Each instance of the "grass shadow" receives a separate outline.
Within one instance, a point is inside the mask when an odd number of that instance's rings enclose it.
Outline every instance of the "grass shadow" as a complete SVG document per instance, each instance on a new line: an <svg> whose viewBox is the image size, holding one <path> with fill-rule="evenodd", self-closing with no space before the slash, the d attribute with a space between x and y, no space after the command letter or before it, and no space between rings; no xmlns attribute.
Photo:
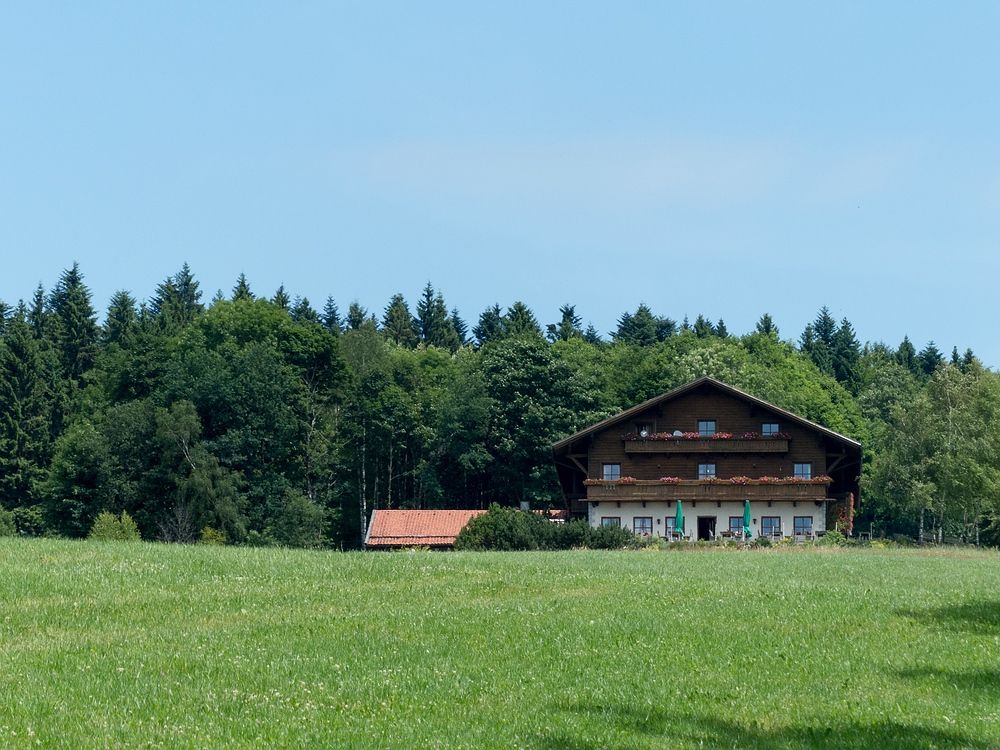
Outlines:
<svg viewBox="0 0 1000 750"><path fill-rule="evenodd" d="M926 624L987 635L1000 634L1000 602L992 601L983 601L957 605L945 606L927 610L898 610L898 615Z"/></svg>
<svg viewBox="0 0 1000 750"><path fill-rule="evenodd" d="M996 750L997 744L958 730L940 730L919 725L888 721L874 723L832 722L828 726L790 725L782 727L748 726L718 718L691 717L662 710L652 711L597 705L573 707L571 711L589 717L613 730L619 738L611 743L581 739L565 731L549 733L538 738L538 747L553 750L597 750L610 747L619 748L656 746L660 742L664 747L753 748L760 750L843 750L877 748L884 750L946 750L962 748L966 750Z"/></svg>
<svg viewBox="0 0 1000 750"><path fill-rule="evenodd" d="M972 692L983 698L992 698L1000 702L1000 670L956 671L934 667L923 667L897 671L895 675L900 678L917 682L921 682L941 688L951 687L956 690L966 692Z"/></svg>

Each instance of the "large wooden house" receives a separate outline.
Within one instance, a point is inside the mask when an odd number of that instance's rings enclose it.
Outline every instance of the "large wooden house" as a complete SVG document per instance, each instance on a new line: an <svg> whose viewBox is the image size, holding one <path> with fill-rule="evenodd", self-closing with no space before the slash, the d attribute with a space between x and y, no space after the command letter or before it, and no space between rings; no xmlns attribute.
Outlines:
<svg viewBox="0 0 1000 750"><path fill-rule="evenodd" d="M862 451L861 443L709 377L704 377L631 408L556 443L553 448L558 475L565 499L575 515L585 515L592 526L608 524L625 526L638 534L701 540L743 536L745 510L749 501L750 533L754 536L812 538L839 524L849 524L859 491ZM682 506L682 528L676 528L677 504Z"/></svg>

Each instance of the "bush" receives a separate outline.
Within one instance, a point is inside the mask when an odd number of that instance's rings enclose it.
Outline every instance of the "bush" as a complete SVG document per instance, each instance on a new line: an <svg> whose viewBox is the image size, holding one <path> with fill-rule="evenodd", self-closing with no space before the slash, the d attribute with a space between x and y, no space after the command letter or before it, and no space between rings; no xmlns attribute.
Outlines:
<svg viewBox="0 0 1000 750"><path fill-rule="evenodd" d="M123 511L120 517L106 511L102 511L95 521L88 535L88 540L101 541L141 541L141 536L137 526L130 516Z"/></svg>
<svg viewBox="0 0 1000 750"><path fill-rule="evenodd" d="M264 535L270 543L281 546L304 548L318 548L324 545L324 527L326 520L326 510L300 491L288 489L281 498L279 509L266 529Z"/></svg>
<svg viewBox="0 0 1000 750"><path fill-rule="evenodd" d="M41 506L35 504L34 506L20 507L14 509L13 514L17 530L23 535L32 536L42 536L46 534L47 528L44 518Z"/></svg>
<svg viewBox="0 0 1000 750"><path fill-rule="evenodd" d="M585 520L572 520L562 524L550 522L544 515L502 507L494 502L486 513L471 520L457 537L454 548L458 550L498 550L503 551L526 550L554 550L579 548L608 549L634 548L645 544L654 545L655 541L643 541L627 529L613 526L603 526L593 530Z"/></svg>
<svg viewBox="0 0 1000 750"><path fill-rule="evenodd" d="M1 508L0 509L0 537L7 536L17 536L17 530L14 513Z"/></svg>
<svg viewBox="0 0 1000 750"><path fill-rule="evenodd" d="M833 531L828 531L826 534L815 541L815 545L820 546L844 546L847 544L847 540L841 532L835 530Z"/></svg>
<svg viewBox="0 0 1000 750"><path fill-rule="evenodd" d="M226 544L226 538L224 533L218 530L208 526L206 526L201 530L199 543L211 545L222 546Z"/></svg>

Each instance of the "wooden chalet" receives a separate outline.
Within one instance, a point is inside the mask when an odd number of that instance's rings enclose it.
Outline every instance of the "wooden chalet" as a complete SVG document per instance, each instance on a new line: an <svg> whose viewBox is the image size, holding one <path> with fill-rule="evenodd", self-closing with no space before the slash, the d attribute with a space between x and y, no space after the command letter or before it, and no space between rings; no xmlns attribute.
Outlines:
<svg viewBox="0 0 1000 750"><path fill-rule="evenodd" d="M574 515L586 517L591 525L623 525L636 533L694 540L742 537L746 502L750 501L751 536L813 538L850 519L859 494L862 451L861 443L709 377L703 377L638 405L553 444L553 453L564 498ZM683 508L683 528L675 528L678 502Z"/></svg>

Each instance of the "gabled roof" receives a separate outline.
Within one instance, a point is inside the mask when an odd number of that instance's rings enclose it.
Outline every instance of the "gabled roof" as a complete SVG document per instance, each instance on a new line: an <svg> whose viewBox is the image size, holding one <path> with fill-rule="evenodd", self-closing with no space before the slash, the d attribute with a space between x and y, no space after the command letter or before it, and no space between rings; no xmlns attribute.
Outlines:
<svg viewBox="0 0 1000 750"><path fill-rule="evenodd" d="M709 384L723 392L745 401L767 409L792 422L816 431L828 437L860 449L860 442L815 423L708 376L704 376L670 391L643 402L557 442L553 446L553 452L558 453L579 439L594 434L643 412L652 407L677 398L697 389L703 385Z"/></svg>
<svg viewBox="0 0 1000 750"><path fill-rule="evenodd" d="M486 512L482 510L375 510L372 515L365 541L365 546L371 548L405 547L414 546L451 546L460 532L471 519Z"/></svg>

